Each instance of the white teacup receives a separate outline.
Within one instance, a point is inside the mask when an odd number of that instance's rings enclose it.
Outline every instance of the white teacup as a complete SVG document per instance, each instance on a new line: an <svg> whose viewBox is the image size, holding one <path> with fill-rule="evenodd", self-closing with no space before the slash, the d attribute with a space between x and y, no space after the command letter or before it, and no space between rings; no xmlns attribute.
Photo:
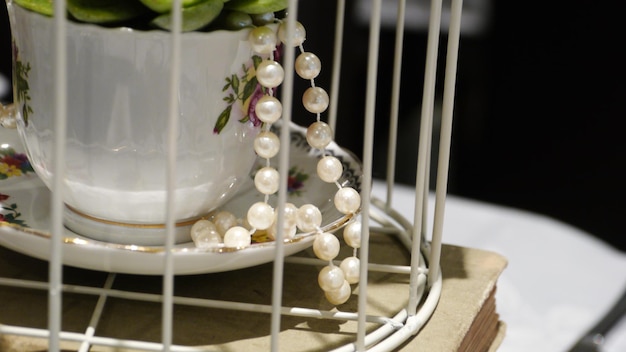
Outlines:
<svg viewBox="0 0 626 352"><path fill-rule="evenodd" d="M146 245L164 243L166 208L167 121L171 55L171 34L164 31L139 31L126 28L105 28L87 24L67 23L68 65L68 104L67 157L63 195L68 208L65 220L70 229L90 237L104 241ZM255 119L246 119L250 102L260 91L242 97L245 81L254 77L253 53L247 40L248 30L234 32L186 33L182 35L182 60L179 96L180 112L175 198L175 217L179 223L176 242L189 240L188 228L194 220L205 215L231 198L247 178L256 158L252 142L261 128ZM54 19L8 4L14 41L14 91L19 131L34 169L47 185L51 186L54 125L54 93L53 52ZM239 85L236 93L226 81L236 76ZM235 97L233 103L226 100L231 94Z"/></svg>

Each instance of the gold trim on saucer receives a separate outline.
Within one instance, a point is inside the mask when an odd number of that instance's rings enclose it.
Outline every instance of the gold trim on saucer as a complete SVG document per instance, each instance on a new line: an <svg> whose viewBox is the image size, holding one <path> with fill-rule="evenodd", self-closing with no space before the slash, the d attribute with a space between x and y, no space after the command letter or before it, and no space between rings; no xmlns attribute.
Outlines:
<svg viewBox="0 0 626 352"><path fill-rule="evenodd" d="M104 219L92 216L78 210L77 209L66 204L66 208L74 213L91 221L102 223L107 225L111 225L115 226L132 228L155 229L165 229L167 224L151 224L131 223L127 223ZM186 220L179 222L174 225L177 227L184 227L193 225L197 221L205 217L197 217L195 218Z"/></svg>

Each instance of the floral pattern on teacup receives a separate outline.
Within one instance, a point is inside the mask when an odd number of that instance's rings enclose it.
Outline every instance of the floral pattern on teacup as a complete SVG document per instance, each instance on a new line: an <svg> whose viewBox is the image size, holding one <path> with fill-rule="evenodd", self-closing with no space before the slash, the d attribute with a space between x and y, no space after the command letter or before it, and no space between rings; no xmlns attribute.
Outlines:
<svg viewBox="0 0 626 352"><path fill-rule="evenodd" d="M309 178L309 175L294 166L289 169L288 176L287 188L288 194L297 196L301 196L301 192L302 192L305 185L305 181Z"/></svg>
<svg viewBox="0 0 626 352"><path fill-rule="evenodd" d="M10 148L0 149L0 180L8 179L8 178L21 176L30 173L34 172L33 168L25 154L17 153L14 149Z"/></svg>
<svg viewBox="0 0 626 352"><path fill-rule="evenodd" d="M29 92L30 89L28 81L28 77L31 66L29 62L23 63L19 58L19 53L14 41L12 44L15 64L14 76L15 78L15 85L17 97L16 101L20 102L22 119L25 125L28 125L30 115L33 111L30 105L31 98Z"/></svg>
<svg viewBox="0 0 626 352"><path fill-rule="evenodd" d="M5 194L0 193L0 222L5 222L18 225L25 227L28 227L24 221L20 218L22 214L18 210L18 205L15 203L5 204L5 201L9 200L10 196Z"/></svg>
<svg viewBox="0 0 626 352"><path fill-rule="evenodd" d="M213 134L219 134L229 121L234 104L238 102L246 115L238 121L241 123L251 122L256 127L263 123L257 118L255 110L256 102L265 94L264 89L258 82L256 76L256 69L263 59L256 55L252 57L252 64L249 66L242 65L242 72L240 76L234 73L229 77L225 78L226 83L222 91L228 93L223 99L228 105L219 116L213 130Z"/></svg>

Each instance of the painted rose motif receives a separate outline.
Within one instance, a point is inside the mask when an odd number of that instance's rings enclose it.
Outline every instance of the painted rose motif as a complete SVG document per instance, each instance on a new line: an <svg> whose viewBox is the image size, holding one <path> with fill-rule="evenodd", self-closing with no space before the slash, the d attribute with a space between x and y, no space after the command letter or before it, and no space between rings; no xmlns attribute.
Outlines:
<svg viewBox="0 0 626 352"><path fill-rule="evenodd" d="M213 134L219 134L229 121L234 104L239 103L242 110L246 115L238 121L241 123L251 122L253 126L258 127L262 125L262 121L257 117L255 109L257 103L260 98L267 94L266 89L258 83L256 76L256 70L263 59L257 55L252 56L252 63L249 67L242 66L242 74L239 76L235 74L225 78L226 83L222 91L228 94L222 99L229 104L220 115L213 129ZM280 47L272 53L275 61L280 61L282 54L282 47Z"/></svg>
<svg viewBox="0 0 626 352"><path fill-rule="evenodd" d="M300 196L303 189L305 185L305 181L309 178L309 175L299 170L295 167L289 168L288 179L288 183L287 185L288 193L293 195Z"/></svg>
<svg viewBox="0 0 626 352"><path fill-rule="evenodd" d="M229 121L234 104L239 104L246 115L238 121L241 123L251 122L255 126L260 126L261 122L257 117L255 111L256 102L264 95L264 88L258 82L256 76L256 69L263 58L256 55L252 57L252 65L248 67L243 66L241 77L234 73L229 77L225 78L226 83L222 91L228 94L222 99L229 104L219 116L213 130L213 134L219 134Z"/></svg>

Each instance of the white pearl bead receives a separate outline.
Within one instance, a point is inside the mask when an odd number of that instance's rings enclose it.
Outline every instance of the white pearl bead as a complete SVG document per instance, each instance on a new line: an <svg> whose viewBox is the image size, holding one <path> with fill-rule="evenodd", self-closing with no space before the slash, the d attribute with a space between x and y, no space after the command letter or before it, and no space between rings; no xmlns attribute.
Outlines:
<svg viewBox="0 0 626 352"><path fill-rule="evenodd" d="M261 54L270 54L275 50L277 42L277 37L273 30L266 26L262 26L251 29L250 33L248 38L253 50L254 51Z"/></svg>
<svg viewBox="0 0 626 352"><path fill-rule="evenodd" d="M254 182L255 186L258 191L263 194L269 195L273 194L277 192L279 188L279 172L275 169L271 167L263 167L255 173Z"/></svg>
<svg viewBox="0 0 626 352"><path fill-rule="evenodd" d="M292 203L286 203L285 206L283 220L283 226L288 227L296 227L297 225L297 216L298 208ZM277 220L278 216L279 208L275 213L275 219Z"/></svg>
<svg viewBox="0 0 626 352"><path fill-rule="evenodd" d="M332 130L329 125L321 121L317 121L319 122L315 122L308 127L306 133L306 137L308 144L314 148L319 149L323 149L327 147L332 141Z"/></svg>
<svg viewBox="0 0 626 352"><path fill-rule="evenodd" d="M297 212L297 226L301 231L306 232L312 232L317 230L321 225L322 220L322 216L320 210L315 206L311 204L305 204L300 207Z"/></svg>
<svg viewBox="0 0 626 352"><path fill-rule="evenodd" d="M280 101L276 98L268 95L263 95L257 102L255 106L255 112L258 118L262 121L266 123L273 123L277 121L282 115L282 105Z"/></svg>
<svg viewBox="0 0 626 352"><path fill-rule="evenodd" d="M360 276L360 260L356 257L347 257L341 262L340 267L343 271L345 276L346 281L350 284L355 284L359 282Z"/></svg>
<svg viewBox="0 0 626 352"><path fill-rule="evenodd" d="M323 268L320 272L318 276L318 282L320 287L325 291L332 291L340 289L344 282L345 278L343 271L337 266L332 265L328 265Z"/></svg>
<svg viewBox="0 0 626 352"><path fill-rule="evenodd" d="M243 227L239 226L236 226L231 228L225 233L224 238L224 245L227 247L232 247L241 248L248 247L251 243L251 237L249 231Z"/></svg>
<svg viewBox="0 0 626 352"><path fill-rule="evenodd" d="M201 232L207 230L216 230L216 227L214 223L208 220L202 219L197 221L192 225L190 232L193 235L195 233Z"/></svg>
<svg viewBox="0 0 626 352"><path fill-rule="evenodd" d="M254 146L255 152L261 157L267 159L274 157L278 153L280 149L280 141L277 135L270 131L262 131L255 137Z"/></svg>
<svg viewBox="0 0 626 352"><path fill-rule="evenodd" d="M284 70L281 65L277 62L272 60L263 60L258 66L256 72L256 76L259 83L263 86L269 88L274 88L278 86L283 82L284 76Z"/></svg>
<svg viewBox="0 0 626 352"><path fill-rule="evenodd" d="M321 70L321 62L319 58L314 54L310 52L302 52L297 58L295 62L295 71L301 78L306 79L314 79L320 74Z"/></svg>
<svg viewBox="0 0 626 352"><path fill-rule="evenodd" d="M339 180L343 173L343 166L339 159L333 156L326 156L319 160L317 167L317 173L320 178L324 181L329 183L333 183Z"/></svg>
<svg viewBox="0 0 626 352"><path fill-rule="evenodd" d="M208 248L213 247L218 245L223 241L215 226L211 221L202 219L204 220L199 220L191 227L190 234L192 239L196 247L201 248Z"/></svg>
<svg viewBox="0 0 626 352"><path fill-rule="evenodd" d="M290 203L286 203L285 206L283 220L282 224L283 230L283 239L293 239L297 233L297 216L298 208L294 204ZM278 231L277 222L280 209L277 208L274 212L274 220L272 226L268 230L268 236L273 240L275 239L277 231Z"/></svg>
<svg viewBox="0 0 626 352"><path fill-rule="evenodd" d="M285 239L294 239L297 233L297 227L295 226L291 226L293 227L288 227L284 229L284 233L283 235Z"/></svg>
<svg viewBox="0 0 626 352"><path fill-rule="evenodd" d="M213 216L213 222L215 225L218 232L219 232L223 237L227 230L237 225L237 219L235 215L229 212L225 211L221 211Z"/></svg>
<svg viewBox="0 0 626 352"><path fill-rule="evenodd" d="M287 38L288 24L286 20L279 26L278 32L278 36L282 43L293 46L293 47L301 45L306 39L306 31L303 25L298 21L295 22L295 30L292 37L290 43Z"/></svg>
<svg viewBox="0 0 626 352"><path fill-rule="evenodd" d="M312 113L322 113L328 108L330 100L328 93L323 89L319 87L309 87L304 93L302 98L302 102L306 110Z"/></svg>
<svg viewBox="0 0 626 352"><path fill-rule="evenodd" d="M344 214L351 214L357 212L360 207L361 203L361 198L359 193L354 189L350 187L343 187L336 192L334 199L334 203L337 210Z"/></svg>
<svg viewBox="0 0 626 352"><path fill-rule="evenodd" d="M274 221L274 211L272 207L268 204L264 202L257 202L250 207L247 214L247 219L249 224L254 228L261 230L267 229L271 226Z"/></svg>
<svg viewBox="0 0 626 352"><path fill-rule="evenodd" d="M339 253L340 249L340 245L339 241L336 236L330 233L323 233L316 235L313 245L313 249L316 256L320 259L330 261L337 257Z"/></svg>
<svg viewBox="0 0 626 352"><path fill-rule="evenodd" d="M351 288L348 282L345 280L341 287L337 290L329 291L325 291L325 297L331 304L335 305L339 305L345 303L350 298L351 294Z"/></svg>
<svg viewBox="0 0 626 352"><path fill-rule="evenodd" d="M283 239L287 240L292 239L294 238L297 232L297 228L294 226L290 227L286 226L283 226ZM267 234L268 236L271 240L275 240L277 236L278 228L276 223L273 223L271 227L267 230Z"/></svg>
<svg viewBox="0 0 626 352"><path fill-rule="evenodd" d="M361 245L361 234L362 226L360 221L354 221L345 226L343 232L343 236L344 240L350 247L359 249Z"/></svg>

